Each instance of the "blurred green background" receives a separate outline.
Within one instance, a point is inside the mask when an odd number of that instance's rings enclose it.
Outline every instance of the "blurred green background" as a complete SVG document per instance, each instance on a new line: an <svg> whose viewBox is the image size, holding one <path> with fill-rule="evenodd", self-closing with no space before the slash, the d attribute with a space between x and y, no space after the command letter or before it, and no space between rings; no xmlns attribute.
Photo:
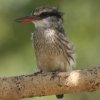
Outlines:
<svg viewBox="0 0 100 100"><path fill-rule="evenodd" d="M81 69L89 67L95 67L100 65L100 55L99 57L100 51L100 0L0 0L0 75L1 77L6 76L12 76L24 74L29 74L34 72L36 66L34 54L34 50L32 47L31 34L34 30L34 25L31 23L22 23L20 24L15 22L15 19L19 17L25 16L31 13L32 9L33 9L39 6L56 6L60 8L65 14L64 17L64 21L65 29L68 34L70 40L75 44L77 52L77 65L76 69ZM89 93L69 94L65 95L65 100L100 100L100 93L99 91L97 92ZM50 99L55 100L55 96L47 96L45 97L26 99L23 100L52 100Z"/></svg>

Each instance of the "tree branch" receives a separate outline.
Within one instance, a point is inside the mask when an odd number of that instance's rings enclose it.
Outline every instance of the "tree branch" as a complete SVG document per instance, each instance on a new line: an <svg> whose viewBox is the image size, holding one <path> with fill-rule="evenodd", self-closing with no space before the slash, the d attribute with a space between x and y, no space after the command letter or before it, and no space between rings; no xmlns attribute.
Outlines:
<svg viewBox="0 0 100 100"><path fill-rule="evenodd" d="M28 97L44 96L49 95L73 93L86 92L90 92L98 90L100 90L100 67L96 68L80 70L75 70L71 72L67 73L66 72L52 73L53 72L48 73L44 73L36 75L25 75L12 77L8 77L0 78L0 100L17 100Z"/></svg>

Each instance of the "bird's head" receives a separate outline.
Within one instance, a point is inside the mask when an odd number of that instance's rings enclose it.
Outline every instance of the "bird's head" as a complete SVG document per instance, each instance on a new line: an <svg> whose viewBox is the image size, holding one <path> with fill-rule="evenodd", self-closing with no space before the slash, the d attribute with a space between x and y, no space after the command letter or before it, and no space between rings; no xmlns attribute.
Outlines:
<svg viewBox="0 0 100 100"><path fill-rule="evenodd" d="M19 18L15 21L20 22L30 22L34 23L36 27L49 27L53 26L54 22L56 24L58 24L59 21L62 21L63 18L62 17L63 13L59 11L56 7L38 7L40 8L35 8L37 9L33 10L30 16L22 17L23 18Z"/></svg>

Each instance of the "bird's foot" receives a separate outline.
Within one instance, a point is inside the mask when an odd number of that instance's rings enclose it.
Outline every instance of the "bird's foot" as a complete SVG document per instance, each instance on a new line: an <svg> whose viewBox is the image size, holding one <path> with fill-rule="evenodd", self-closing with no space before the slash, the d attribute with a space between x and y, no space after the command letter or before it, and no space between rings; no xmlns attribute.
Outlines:
<svg viewBox="0 0 100 100"><path fill-rule="evenodd" d="M34 73L35 76L42 73L42 70L39 70L35 72Z"/></svg>
<svg viewBox="0 0 100 100"><path fill-rule="evenodd" d="M59 71L55 71L57 72L52 72L52 76L51 79L53 79L58 76Z"/></svg>

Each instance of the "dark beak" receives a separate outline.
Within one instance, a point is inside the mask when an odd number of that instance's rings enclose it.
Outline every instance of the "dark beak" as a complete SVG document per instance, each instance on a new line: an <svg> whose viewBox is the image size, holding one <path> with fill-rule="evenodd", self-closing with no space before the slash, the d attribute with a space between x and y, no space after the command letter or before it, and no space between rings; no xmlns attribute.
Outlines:
<svg viewBox="0 0 100 100"><path fill-rule="evenodd" d="M28 16L24 17L16 19L16 22L31 22L37 20L38 20L36 16Z"/></svg>

